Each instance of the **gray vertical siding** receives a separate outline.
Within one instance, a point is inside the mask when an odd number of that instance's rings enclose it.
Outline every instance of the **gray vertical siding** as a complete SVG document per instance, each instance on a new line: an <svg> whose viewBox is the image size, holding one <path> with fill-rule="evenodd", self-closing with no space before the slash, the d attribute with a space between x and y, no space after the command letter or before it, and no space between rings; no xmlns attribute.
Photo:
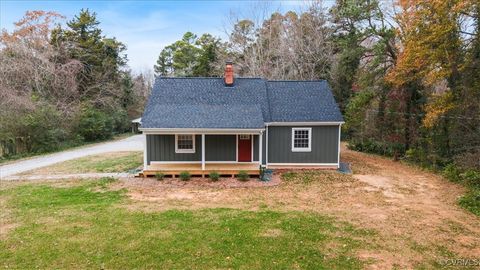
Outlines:
<svg viewBox="0 0 480 270"><path fill-rule="evenodd" d="M147 163L149 166L151 161L201 161L201 135L195 135L195 153L175 153L175 135L147 135ZM205 161L236 161L236 135L205 135Z"/></svg>
<svg viewBox="0 0 480 270"><path fill-rule="evenodd" d="M301 126L268 126L268 135L269 139L268 144L268 150L269 154L268 159L269 163L338 163L338 144L339 126L302 126L304 127L312 127L312 141L311 152L291 152L291 144L292 128Z"/></svg>
<svg viewBox="0 0 480 270"><path fill-rule="evenodd" d="M205 161L236 161L236 135L205 135Z"/></svg>
<svg viewBox="0 0 480 270"><path fill-rule="evenodd" d="M254 157L253 161L258 161L258 159L259 151L258 153L259 147L259 135L255 135L253 136L254 142ZM262 136L262 151L263 149L262 156L262 164L266 165L266 132L264 132Z"/></svg>
<svg viewBox="0 0 480 270"><path fill-rule="evenodd" d="M195 139L195 153L175 153L175 135L147 135L147 163L149 166L151 161L201 161L201 136L196 134Z"/></svg>

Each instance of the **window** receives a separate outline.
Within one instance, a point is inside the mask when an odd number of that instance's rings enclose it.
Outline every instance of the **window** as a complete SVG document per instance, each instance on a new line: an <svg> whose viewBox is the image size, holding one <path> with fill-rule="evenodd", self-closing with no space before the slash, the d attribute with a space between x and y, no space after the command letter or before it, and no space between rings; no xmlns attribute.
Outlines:
<svg viewBox="0 0 480 270"><path fill-rule="evenodd" d="M194 135L176 135L175 138L175 152L178 153L195 153L195 140Z"/></svg>
<svg viewBox="0 0 480 270"><path fill-rule="evenodd" d="M292 128L292 152L310 152L311 150L311 128Z"/></svg>

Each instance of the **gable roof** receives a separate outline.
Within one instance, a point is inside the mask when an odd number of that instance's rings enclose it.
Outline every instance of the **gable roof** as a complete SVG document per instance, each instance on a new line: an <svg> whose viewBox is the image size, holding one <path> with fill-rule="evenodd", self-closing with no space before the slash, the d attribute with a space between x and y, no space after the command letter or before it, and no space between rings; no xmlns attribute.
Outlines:
<svg viewBox="0 0 480 270"><path fill-rule="evenodd" d="M271 119L272 122L342 122L343 118L329 86L327 82L323 80L321 81L267 81L267 88Z"/></svg>
<svg viewBox="0 0 480 270"><path fill-rule="evenodd" d="M263 128L267 122L323 122L344 121L326 81L269 81L259 78L235 78L234 86L226 87L222 78L197 78L193 77L183 78L157 77L142 118L142 129L155 128L209 128L256 129Z"/></svg>

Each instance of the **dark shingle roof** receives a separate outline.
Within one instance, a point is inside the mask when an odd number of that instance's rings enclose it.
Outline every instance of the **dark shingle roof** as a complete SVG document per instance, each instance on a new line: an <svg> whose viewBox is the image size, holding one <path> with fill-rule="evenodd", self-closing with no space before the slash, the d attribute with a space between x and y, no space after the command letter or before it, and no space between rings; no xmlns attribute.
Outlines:
<svg viewBox="0 0 480 270"><path fill-rule="evenodd" d="M269 115L265 81L258 78L236 78L233 87L226 87L222 78L157 78L142 119L142 128L263 128L265 122L270 120Z"/></svg>
<svg viewBox="0 0 480 270"><path fill-rule="evenodd" d="M342 122L343 118L333 96L331 90L326 81L267 81L268 101L269 99L271 122Z"/></svg>
<svg viewBox="0 0 480 270"><path fill-rule="evenodd" d="M263 128L265 122L272 122L343 121L330 89L325 81L268 81L258 78L236 78L233 87L226 87L223 82L223 78L166 78L160 77L156 80L142 119L142 128L235 128L244 129Z"/></svg>
<svg viewBox="0 0 480 270"><path fill-rule="evenodd" d="M154 104L152 108L154 112L161 112L160 117L150 117L146 127L144 123L141 127L168 128L225 128L248 129L259 129L264 127L264 122L260 106L256 105L176 105Z"/></svg>

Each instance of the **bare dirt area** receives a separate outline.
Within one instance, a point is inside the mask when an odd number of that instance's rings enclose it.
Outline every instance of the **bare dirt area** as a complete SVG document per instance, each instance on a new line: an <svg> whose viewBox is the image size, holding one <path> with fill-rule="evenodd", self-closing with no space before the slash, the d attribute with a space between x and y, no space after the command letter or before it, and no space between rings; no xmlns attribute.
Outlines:
<svg viewBox="0 0 480 270"><path fill-rule="evenodd" d="M457 206L456 201L465 191L461 186L451 183L432 173L378 156L364 154L344 149L342 153L342 160L352 164L353 175L344 175L334 171L294 171L273 177L279 182L272 186L257 184L248 187L225 184L221 186L206 184L196 186L194 182L181 185L165 180L161 182L151 179L129 179L115 183L114 188L126 188L131 199L127 207L137 210L148 211L156 211L170 209L189 209L225 207L251 210L304 211L326 214L376 232L371 245L357 254L361 258L370 262L369 267L373 269L388 269L396 267L401 269L421 267L432 268L442 259L461 258L478 259L480 252L480 219L472 214ZM232 179L220 181L239 181Z"/></svg>
<svg viewBox="0 0 480 270"><path fill-rule="evenodd" d="M12 230L17 227L18 224L14 221L10 210L7 206L7 199L5 196L1 196L3 197L0 197L0 240L7 236L8 233Z"/></svg>

